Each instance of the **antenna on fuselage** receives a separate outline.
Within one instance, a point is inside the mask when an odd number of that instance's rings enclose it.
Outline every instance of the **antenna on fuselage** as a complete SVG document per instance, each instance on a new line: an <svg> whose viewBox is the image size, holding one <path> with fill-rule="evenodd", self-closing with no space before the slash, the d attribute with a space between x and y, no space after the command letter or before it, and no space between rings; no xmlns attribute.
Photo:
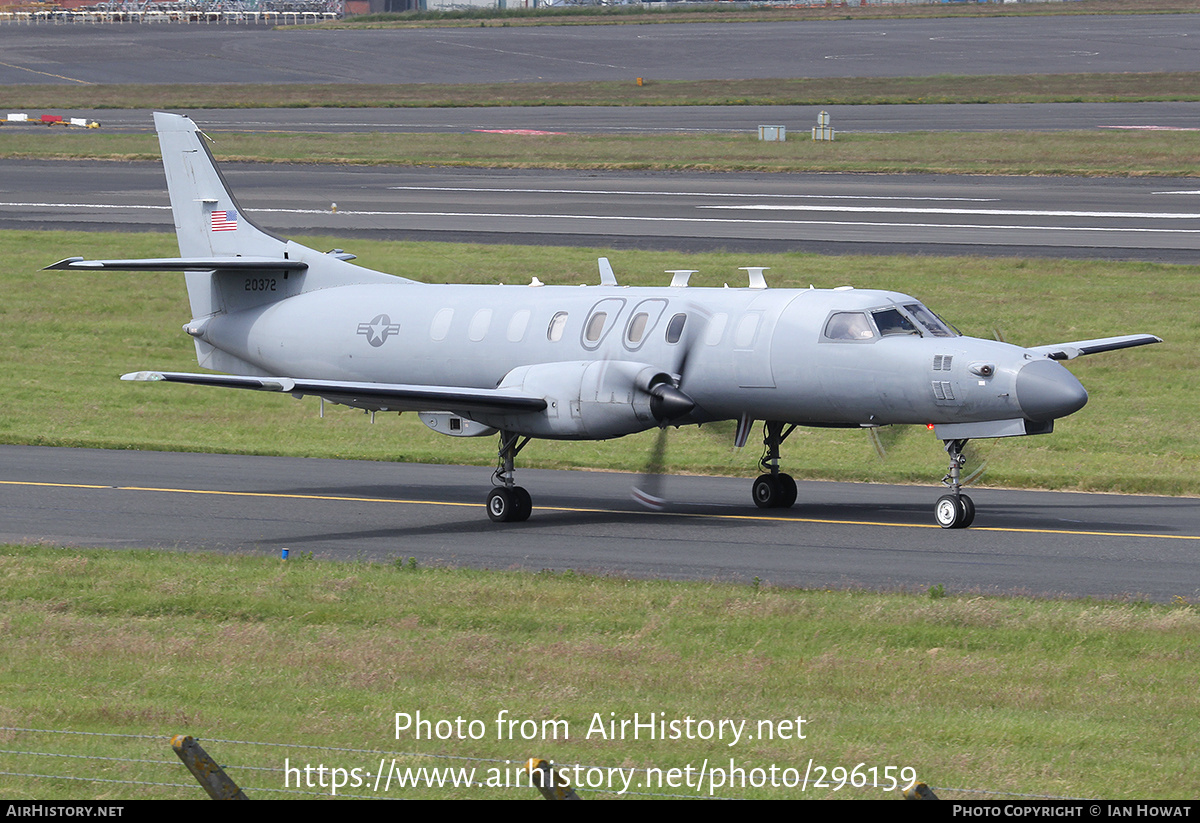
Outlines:
<svg viewBox="0 0 1200 823"><path fill-rule="evenodd" d="M666 273L672 274L672 279L669 287L678 288L687 287L691 275L697 273L698 270L667 270Z"/></svg>
<svg viewBox="0 0 1200 823"><path fill-rule="evenodd" d="M614 286L618 285L614 272L607 257L599 257L598 264L602 286Z"/></svg>
<svg viewBox="0 0 1200 823"><path fill-rule="evenodd" d="M749 284L750 289L768 289L763 273L768 267L739 267L739 269L748 272Z"/></svg>

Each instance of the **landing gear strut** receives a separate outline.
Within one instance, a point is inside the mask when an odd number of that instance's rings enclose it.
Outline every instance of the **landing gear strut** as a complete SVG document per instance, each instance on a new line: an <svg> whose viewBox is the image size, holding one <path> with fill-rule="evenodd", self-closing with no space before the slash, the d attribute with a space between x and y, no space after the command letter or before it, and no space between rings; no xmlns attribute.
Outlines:
<svg viewBox="0 0 1200 823"><path fill-rule="evenodd" d="M530 494L525 488L515 485L515 457L529 441L528 437L522 439L519 435L501 431L499 443L497 468L493 475L494 488L487 494L486 505L489 518L494 522L522 522L528 519L532 511L532 502Z"/></svg>
<svg viewBox="0 0 1200 823"><path fill-rule="evenodd" d="M797 501L797 486L791 475L779 472L779 446L797 428L794 424L784 430L785 423L767 420L764 424L764 452L759 464L767 473L759 476L753 483L752 494L755 504L760 508L790 508Z"/></svg>
<svg viewBox="0 0 1200 823"><path fill-rule="evenodd" d="M961 492L961 470L967 459L962 453L968 441L963 439L945 441L945 448L950 457L949 472L941 481L951 489L951 493L940 497L935 505L935 520L943 529L960 529L970 527L975 515L975 506L971 498Z"/></svg>

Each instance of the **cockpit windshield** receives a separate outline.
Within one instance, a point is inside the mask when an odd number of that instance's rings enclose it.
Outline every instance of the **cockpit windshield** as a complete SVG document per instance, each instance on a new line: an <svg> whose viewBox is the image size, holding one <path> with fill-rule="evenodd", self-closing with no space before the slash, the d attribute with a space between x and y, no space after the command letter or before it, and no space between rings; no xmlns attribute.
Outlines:
<svg viewBox="0 0 1200 823"><path fill-rule="evenodd" d="M935 314L923 305L918 303L904 305L904 309L920 324L924 331L935 337L954 337L959 336Z"/></svg>
<svg viewBox="0 0 1200 823"><path fill-rule="evenodd" d="M868 341L890 336L907 335L926 337L957 337L958 333L922 304L914 303L897 307L893 306L865 311L845 311L832 313L825 324L824 335L826 339L838 341Z"/></svg>
<svg viewBox="0 0 1200 823"><path fill-rule="evenodd" d="M899 311L893 308L874 311L872 315L879 331L882 336L897 335L918 335L919 331L913 323Z"/></svg>

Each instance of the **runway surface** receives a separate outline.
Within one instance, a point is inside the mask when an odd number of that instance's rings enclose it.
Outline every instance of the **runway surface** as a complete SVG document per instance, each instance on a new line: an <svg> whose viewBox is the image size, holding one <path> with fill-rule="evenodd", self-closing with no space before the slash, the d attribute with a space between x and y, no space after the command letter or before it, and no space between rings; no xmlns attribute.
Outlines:
<svg viewBox="0 0 1200 823"><path fill-rule="evenodd" d="M239 83L443 83L614 80L687 80L809 77L970 75L1035 73L1195 71L1200 62L1200 15L1049 16L976 19L830 21L662 25L571 26L329 31L285 30L230 26L0 26L0 84Z"/></svg>
<svg viewBox="0 0 1200 823"><path fill-rule="evenodd" d="M656 514L640 510L629 500L630 474L519 470L519 480L533 495L535 511L524 524L492 525L482 508L490 469L349 461L0 446L0 541L110 547L165 547L278 555L283 548L341 560L417 558L418 563L497 569L550 569L672 579L749 581L810 588L861 587L923 591L939 583L950 593L1011 593L1166 601L1177 595L1194 599L1200 592L1200 501L1190 499L991 490L972 491L979 510L974 528L945 532L931 523L938 487L801 482L798 506L785 512L762 513L750 503L748 479L678 477L667 480L675 511Z"/></svg>
<svg viewBox="0 0 1200 823"><path fill-rule="evenodd" d="M246 212L265 227L286 235L317 234L329 236L699 250L970 254L1150 260L1183 263L1200 263L1200 183L1192 179L1136 178L1060 178L933 175L736 174L343 167L261 164L224 164L224 173ZM161 166L157 163L0 161L0 229L172 230L172 224Z"/></svg>

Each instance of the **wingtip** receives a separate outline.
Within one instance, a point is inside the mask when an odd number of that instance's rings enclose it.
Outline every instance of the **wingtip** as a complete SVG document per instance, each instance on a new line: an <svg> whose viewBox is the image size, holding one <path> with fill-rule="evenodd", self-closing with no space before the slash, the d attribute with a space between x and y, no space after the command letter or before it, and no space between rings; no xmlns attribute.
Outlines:
<svg viewBox="0 0 1200 823"><path fill-rule="evenodd" d="M161 372L143 371L128 373L124 374L119 378L123 381L152 382L163 381L165 378Z"/></svg>

